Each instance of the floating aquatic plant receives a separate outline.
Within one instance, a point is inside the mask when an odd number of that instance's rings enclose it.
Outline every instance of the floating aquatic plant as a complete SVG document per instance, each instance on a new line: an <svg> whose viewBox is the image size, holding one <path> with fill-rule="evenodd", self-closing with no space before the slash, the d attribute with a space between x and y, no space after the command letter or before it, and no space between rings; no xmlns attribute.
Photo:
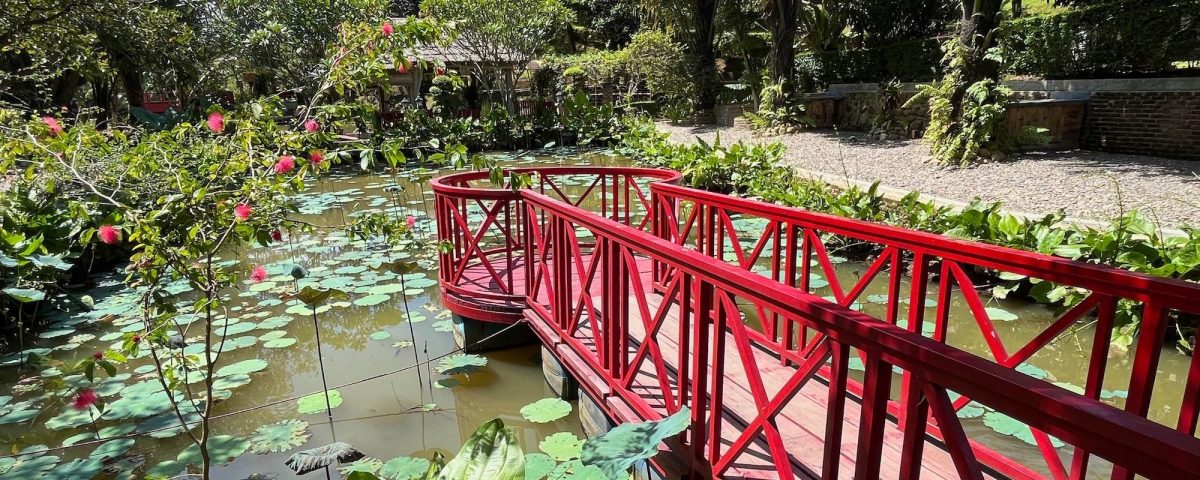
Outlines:
<svg viewBox="0 0 1200 480"><path fill-rule="evenodd" d="M290 419L258 427L250 438L250 452L258 454L278 453L293 449L307 442L311 437L307 430L309 424L302 420Z"/></svg>

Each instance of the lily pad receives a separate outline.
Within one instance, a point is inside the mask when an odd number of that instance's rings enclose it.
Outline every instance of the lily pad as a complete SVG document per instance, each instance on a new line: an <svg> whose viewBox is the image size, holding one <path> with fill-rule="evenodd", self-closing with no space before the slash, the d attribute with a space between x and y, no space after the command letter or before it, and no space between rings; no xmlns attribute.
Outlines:
<svg viewBox="0 0 1200 480"><path fill-rule="evenodd" d="M268 366L268 362L261 359L249 359L222 367L216 371L216 376L220 377L239 374L247 374L260 371L264 369Z"/></svg>
<svg viewBox="0 0 1200 480"><path fill-rule="evenodd" d="M297 402L299 414L311 414L326 412L326 395L323 391L299 398ZM342 404L343 400L340 392L336 390L328 390L328 400L329 408L336 408Z"/></svg>
<svg viewBox="0 0 1200 480"><path fill-rule="evenodd" d="M369 335L372 340L385 340L391 337L391 333L387 331L377 331Z"/></svg>
<svg viewBox="0 0 1200 480"><path fill-rule="evenodd" d="M1026 425L1018 420L998 411L992 411L985 414L983 417L985 425L991 428L999 434L1013 436L1030 445L1037 445L1036 441L1030 428ZM1052 445L1056 448L1064 446L1063 442L1052 436L1050 438Z"/></svg>
<svg viewBox="0 0 1200 480"><path fill-rule="evenodd" d="M280 453L301 446L312 437L307 431L309 424L303 420L292 419L261 426L250 436L250 452L257 454Z"/></svg>
<svg viewBox="0 0 1200 480"><path fill-rule="evenodd" d="M439 363L438 368L438 372L445 375L450 375L470 373L474 372L487 365L487 358L477 355L460 353L443 358Z"/></svg>
<svg viewBox="0 0 1200 480"><path fill-rule="evenodd" d="M525 455L525 480L541 480L551 473L557 465L556 461L545 453L530 453Z"/></svg>
<svg viewBox="0 0 1200 480"><path fill-rule="evenodd" d="M410 480L424 478L431 463L427 460L422 458L404 457L396 457L384 463L378 472L378 476L385 480Z"/></svg>
<svg viewBox="0 0 1200 480"><path fill-rule="evenodd" d="M261 345L265 348L285 348L293 345L297 343L297 339L293 338L280 338L265 342Z"/></svg>
<svg viewBox="0 0 1200 480"><path fill-rule="evenodd" d="M98 447L90 454L90 458L101 460L101 461L115 458L126 452L134 445L135 441L133 438L122 438L106 442Z"/></svg>
<svg viewBox="0 0 1200 480"><path fill-rule="evenodd" d="M1017 320L1019 317L1007 310L997 307L986 307L985 311L988 316L988 318L994 321L1000 321L1004 322Z"/></svg>
<svg viewBox="0 0 1200 480"><path fill-rule="evenodd" d="M572 408L570 403L559 398L545 398L524 406L520 410L521 415L528 421L536 423L548 423L562 418L570 414Z"/></svg>
<svg viewBox="0 0 1200 480"><path fill-rule="evenodd" d="M374 306L390 300L391 296L384 294L373 294L375 295L370 295L359 298L353 301L353 304L359 306Z"/></svg>
<svg viewBox="0 0 1200 480"><path fill-rule="evenodd" d="M558 432L544 438L539 444L539 449L554 459L560 461L565 461L580 457L584 442L575 435L569 432Z"/></svg>

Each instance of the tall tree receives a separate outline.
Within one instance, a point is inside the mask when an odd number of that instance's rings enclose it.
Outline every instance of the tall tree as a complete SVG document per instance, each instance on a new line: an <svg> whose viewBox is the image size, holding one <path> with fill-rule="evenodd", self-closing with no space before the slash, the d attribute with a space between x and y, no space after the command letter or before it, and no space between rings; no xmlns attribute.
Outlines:
<svg viewBox="0 0 1200 480"><path fill-rule="evenodd" d="M776 83L784 86L785 90L789 90L794 86L793 77L795 66L795 45L797 29L797 21L799 0L770 0L767 7L767 17L771 30L771 44L772 48L771 71L772 80Z"/></svg>
<svg viewBox="0 0 1200 480"><path fill-rule="evenodd" d="M693 4L693 48L696 59L694 67L697 90L697 106L704 111L715 107L717 92L716 51L714 43L715 37L715 23L718 0L692 0Z"/></svg>

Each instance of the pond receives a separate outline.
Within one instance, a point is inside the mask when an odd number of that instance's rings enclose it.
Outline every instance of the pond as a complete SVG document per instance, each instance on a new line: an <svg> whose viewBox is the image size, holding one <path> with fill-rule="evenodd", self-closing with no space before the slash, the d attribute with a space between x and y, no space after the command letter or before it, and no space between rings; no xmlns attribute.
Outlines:
<svg viewBox="0 0 1200 480"><path fill-rule="evenodd" d="M241 454L259 427L297 420L271 429L277 453L244 453L214 471L214 478L293 477L283 462L295 451L339 441L351 443L368 456L383 461L401 456L430 458L435 451L451 457L476 427L493 418L502 418L515 432L526 452L534 452L542 438L557 432L582 433L576 414L540 425L521 418L520 407L554 395L543 379L538 348L528 347L484 354L487 365L468 374L444 375L438 372L441 358L455 350L450 313L440 305L436 284L431 193L426 182L435 170L415 170L403 173L394 207L388 175L339 173L317 180L299 200L302 220L320 225L340 225L363 212L392 212L417 218L415 240L391 249L352 239L337 231L289 236L276 245L230 252L223 264L248 272L253 265L265 265L271 278L261 283L246 283L227 293L228 313L220 319L227 345L220 358L219 387L229 398L214 405L214 430L222 444ZM54 368L40 372L21 371L16 354L0 359L0 444L6 452L53 450L42 455L0 459L0 478L27 478L38 472L51 472L50 478L71 478L71 467L86 472L100 463L89 459L113 457L98 478L141 478L146 472L172 473L191 441L178 430L160 430L179 424L163 405L149 358L138 358L119 368L117 377L101 381L97 390L109 409L98 422L69 406L68 388L44 393L39 377L62 377ZM141 328L136 291L123 287L122 273L101 274L89 294L95 306L93 310L61 315L27 350L66 362L85 358ZM1075 390L1085 382L1090 333L1085 326L1077 337L1066 336L1032 357L1019 371ZM969 435L1028 465L1045 465L1030 437L1002 416L973 404L959 412L974 419L966 424ZM281 295L295 288L289 272L297 264L308 270L303 283L350 291L350 298L316 309L326 381L341 399L329 419L320 398L296 399L323 389L312 310ZM1034 337L1055 317L1051 309L1018 301L986 299L991 307L1012 315L996 315L999 332L1007 345L1020 345ZM1189 358L1169 350L1163 356L1150 417L1158 422L1171 422L1182 395ZM987 346L961 297L951 307L948 343L989 358ZM629 162L605 153L500 156L503 164L526 166L561 164L623 165ZM1116 356L1109 361L1103 401L1121 407L1133 356ZM885 283L877 280L853 307L875 316L884 316ZM837 258L841 284L850 285L868 268L865 264ZM415 261L420 268L401 279L379 265L399 259ZM184 285L174 285L181 303L192 295ZM104 440L141 431L152 435ZM201 354L199 342L185 348ZM819 295L831 295L828 287L816 289ZM60 378L69 386L80 378ZM829 282L816 276L813 286Z"/></svg>
<svg viewBox="0 0 1200 480"><path fill-rule="evenodd" d="M526 451L536 451L541 438L557 432L582 433L576 415L542 425L524 420L519 412L522 406L553 395L543 378L538 348L529 347L485 354L488 365L469 374L438 374L439 358L455 350L450 312L441 306L436 286L435 227L428 211L433 201L426 179L440 172L416 170L403 173L397 198L399 214L417 217L415 241L387 251L335 231L297 235L271 246L231 252L223 263L235 270L248 272L253 265L264 265L271 277L258 284L247 282L227 294L228 316L221 319L227 345L220 357L219 388L232 394L214 406L214 433L224 439L249 439L259 427L293 419L308 423L277 429L282 443L298 447L263 455L247 453L214 470L214 478L242 479L256 474L284 478L295 476L283 463L296 450L343 441L382 461L399 456L430 458L435 451L451 457L478 426L493 418L502 418L516 433ZM0 444L5 452L66 447L23 460L3 478L23 478L73 462L82 471L89 471L88 457L119 457L98 478L141 478L146 472L171 473L172 463L192 441L178 430L159 431L152 436L104 441L108 437L178 425L160 391L149 356L120 365L117 377L101 381L96 391L120 420L105 412L93 425L87 413L74 410L68 398L41 391L39 377L55 377L57 371L21 372L16 354L1 360L0 381L6 386L0 399ZM77 361L120 341L123 334L141 329L136 292L122 286L123 273L100 275L96 289L88 292L96 309L62 317L27 349L60 361ZM340 225L357 214L394 209L387 174L336 174L312 183L299 200L302 220L320 225ZM314 326L307 306L280 297L294 288L290 273L293 263L305 266L309 275L303 282L350 291L350 298L317 309L326 381L342 398L329 421L320 398L313 398L316 412L303 415L295 398L323 390ZM625 161L604 154L567 154L500 158L503 164L530 166L553 164L613 164ZM403 288L396 274L378 269L379 263L399 259L415 260L420 270L405 275ZM190 297L186 285L173 285L182 303ZM203 345L197 341L185 348L203 356ZM83 379L65 378L68 386ZM341 385L375 377L348 387Z"/></svg>

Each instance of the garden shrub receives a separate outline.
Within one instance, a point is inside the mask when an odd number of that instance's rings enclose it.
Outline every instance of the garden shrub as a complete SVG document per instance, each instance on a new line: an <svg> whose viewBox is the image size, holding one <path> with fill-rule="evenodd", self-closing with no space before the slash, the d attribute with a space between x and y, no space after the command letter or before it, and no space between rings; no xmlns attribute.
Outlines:
<svg viewBox="0 0 1200 480"><path fill-rule="evenodd" d="M1003 23L1001 33L996 36L1004 54L1006 69L1009 73L1054 78L1100 77L1158 73L1171 70L1173 62L1200 60L1200 22L1196 19L1200 8L1200 0L1153 2L1141 0L1119 0L1063 10L1049 15L1018 18Z"/></svg>
<svg viewBox="0 0 1200 480"><path fill-rule="evenodd" d="M908 100L904 106L911 106L919 102L929 102L929 124L925 131L925 139L929 142L934 159L940 163L966 165L981 159L990 159L995 153L1007 148L1003 125L1006 106L1012 93L1010 89L992 79L977 80L967 86L961 102L961 109L956 120L953 98L958 88L967 81L963 70L969 50L958 38L947 41L945 61L948 69L945 77L933 83L919 86L918 93Z"/></svg>

